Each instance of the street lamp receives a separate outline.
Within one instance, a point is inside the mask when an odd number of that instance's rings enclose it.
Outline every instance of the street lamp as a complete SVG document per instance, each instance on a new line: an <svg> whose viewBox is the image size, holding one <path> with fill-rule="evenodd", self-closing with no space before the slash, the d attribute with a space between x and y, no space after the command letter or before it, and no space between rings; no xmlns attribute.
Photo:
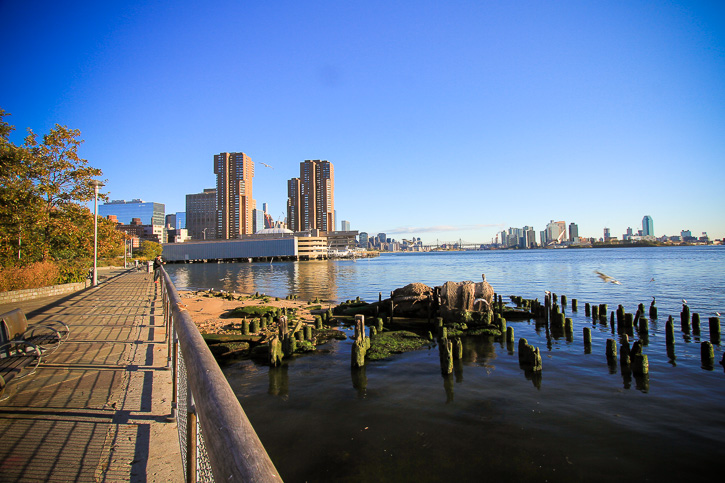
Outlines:
<svg viewBox="0 0 725 483"><path fill-rule="evenodd" d="M97 286L97 248L98 242L97 218L98 214L97 211L97 207L98 191L100 186L103 186L103 183L97 180L91 180L90 183L94 188L94 256L93 275L92 286Z"/></svg>

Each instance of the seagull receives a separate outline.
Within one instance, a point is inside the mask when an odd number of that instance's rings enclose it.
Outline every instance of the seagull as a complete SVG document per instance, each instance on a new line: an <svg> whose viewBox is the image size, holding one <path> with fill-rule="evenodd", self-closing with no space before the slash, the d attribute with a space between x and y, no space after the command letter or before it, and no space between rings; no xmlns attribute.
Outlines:
<svg viewBox="0 0 725 483"><path fill-rule="evenodd" d="M651 278L650 282L654 282L655 280L655 278Z"/></svg>
<svg viewBox="0 0 725 483"><path fill-rule="evenodd" d="M273 167L265 163L261 162L258 163L262 165L265 167L272 169L274 169Z"/></svg>
<svg viewBox="0 0 725 483"><path fill-rule="evenodd" d="M688 302L684 299L682 299L682 303L686 305L687 303Z"/></svg>
<svg viewBox="0 0 725 483"><path fill-rule="evenodd" d="M720 313L716 311L716 313L715 311L716 316L720 317L722 315Z"/></svg>
<svg viewBox="0 0 725 483"><path fill-rule="evenodd" d="M622 283L618 281L612 277L602 273L603 272L596 271L595 272L605 283L608 282L619 285Z"/></svg>

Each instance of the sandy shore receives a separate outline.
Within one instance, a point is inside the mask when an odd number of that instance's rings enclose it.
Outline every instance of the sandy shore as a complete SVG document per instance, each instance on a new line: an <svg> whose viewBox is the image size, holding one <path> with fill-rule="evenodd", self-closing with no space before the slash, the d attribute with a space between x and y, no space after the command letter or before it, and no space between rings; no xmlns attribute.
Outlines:
<svg viewBox="0 0 725 483"><path fill-rule="evenodd" d="M276 300L273 296L266 300L258 298L253 298L249 295L235 295L235 300L228 300L221 297L215 296L207 291L180 291L179 295L187 306L188 311L201 333L211 333L220 334L231 333L226 329L234 320L238 323L239 319L223 318L226 314L237 307L261 305L282 308L297 308L297 318L305 323L314 323L314 316L309 310L320 305L325 309L333 306L329 304L311 304L306 300L288 300L282 299ZM237 328L234 333L238 332Z"/></svg>

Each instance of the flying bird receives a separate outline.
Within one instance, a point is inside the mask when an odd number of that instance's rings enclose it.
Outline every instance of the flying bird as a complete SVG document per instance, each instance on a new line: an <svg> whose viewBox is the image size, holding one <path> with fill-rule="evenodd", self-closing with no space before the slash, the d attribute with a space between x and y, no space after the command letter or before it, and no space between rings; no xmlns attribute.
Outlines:
<svg viewBox="0 0 725 483"><path fill-rule="evenodd" d="M607 282L619 285L621 285L621 282L608 275L604 274L601 272L595 270L595 272L605 283Z"/></svg>
<svg viewBox="0 0 725 483"><path fill-rule="evenodd" d="M716 316L720 317L722 315L718 312L715 312Z"/></svg>
<svg viewBox="0 0 725 483"><path fill-rule="evenodd" d="M261 162L258 163L262 165L265 167L272 169L274 169L273 167L265 163Z"/></svg>

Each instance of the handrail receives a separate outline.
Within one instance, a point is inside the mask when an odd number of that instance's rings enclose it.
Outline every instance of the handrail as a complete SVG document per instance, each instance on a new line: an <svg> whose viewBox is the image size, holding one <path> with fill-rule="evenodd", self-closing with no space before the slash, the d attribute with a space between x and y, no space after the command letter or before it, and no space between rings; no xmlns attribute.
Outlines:
<svg viewBox="0 0 725 483"><path fill-rule="evenodd" d="M283 481L252 426L233 391L181 300L167 272L161 267L165 293L165 312L170 314L170 321L175 336L174 347L178 346L182 361L175 353L172 359L175 378L175 388L185 381L177 381L180 363L185 366L186 378L185 384L188 392L188 416L179 414L190 427L185 429L179 424L180 439L198 440L206 451L194 451L195 455L186 454L186 468L193 468L190 480L197 481L197 467L205 463L210 466L214 481L277 482ZM206 453L209 462L200 461L196 464L199 453ZM175 393L174 402L178 401Z"/></svg>

